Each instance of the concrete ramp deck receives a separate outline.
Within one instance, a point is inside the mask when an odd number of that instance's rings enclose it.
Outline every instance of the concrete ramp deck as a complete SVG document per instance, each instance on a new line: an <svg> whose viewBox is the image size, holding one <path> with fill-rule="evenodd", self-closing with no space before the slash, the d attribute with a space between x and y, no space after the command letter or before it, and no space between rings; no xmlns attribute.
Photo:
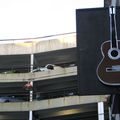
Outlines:
<svg viewBox="0 0 120 120"><path fill-rule="evenodd" d="M4 82L8 83L6 82L25 82L29 80L36 81L38 81L48 79L63 77L75 75L77 75L77 67L61 68L63 67L55 67L55 68L54 70L50 70L41 72L27 73L22 73L6 74L0 74L0 83Z"/></svg>
<svg viewBox="0 0 120 120"><path fill-rule="evenodd" d="M33 110L31 111L42 110L55 108L64 107L75 105L79 105L93 103L102 102L100 101L105 101L105 96L103 95L97 96L97 95L95 96L74 96L64 97L53 99L43 100L39 101L25 102L17 102L11 103L13 102L7 103L0 103L0 112L4 112L19 111L28 111Z"/></svg>

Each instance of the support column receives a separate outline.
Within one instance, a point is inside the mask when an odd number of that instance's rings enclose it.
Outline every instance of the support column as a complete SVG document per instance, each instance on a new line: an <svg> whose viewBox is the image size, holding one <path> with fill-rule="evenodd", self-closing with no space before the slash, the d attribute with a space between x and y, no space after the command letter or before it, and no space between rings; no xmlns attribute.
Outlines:
<svg viewBox="0 0 120 120"><path fill-rule="evenodd" d="M102 102L98 102L98 120L104 120L104 103Z"/></svg>

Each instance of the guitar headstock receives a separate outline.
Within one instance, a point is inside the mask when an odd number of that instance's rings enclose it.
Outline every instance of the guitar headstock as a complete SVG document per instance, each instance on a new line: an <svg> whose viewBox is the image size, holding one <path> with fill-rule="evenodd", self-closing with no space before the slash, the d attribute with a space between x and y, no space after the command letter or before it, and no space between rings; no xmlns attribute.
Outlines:
<svg viewBox="0 0 120 120"><path fill-rule="evenodd" d="M120 0L104 0L104 7L116 6L120 6Z"/></svg>

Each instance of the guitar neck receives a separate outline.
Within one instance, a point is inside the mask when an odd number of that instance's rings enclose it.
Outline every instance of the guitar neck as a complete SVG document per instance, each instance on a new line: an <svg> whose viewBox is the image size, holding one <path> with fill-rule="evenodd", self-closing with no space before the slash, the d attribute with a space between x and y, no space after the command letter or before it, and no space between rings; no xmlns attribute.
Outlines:
<svg viewBox="0 0 120 120"><path fill-rule="evenodd" d="M110 33L111 47L114 48L118 48L117 35L116 21L116 7L110 7Z"/></svg>

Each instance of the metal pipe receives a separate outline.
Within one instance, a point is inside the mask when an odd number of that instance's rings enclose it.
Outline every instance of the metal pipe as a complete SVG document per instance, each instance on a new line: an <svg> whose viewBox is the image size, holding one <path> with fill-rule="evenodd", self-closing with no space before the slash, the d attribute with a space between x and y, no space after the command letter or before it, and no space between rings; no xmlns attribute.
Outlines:
<svg viewBox="0 0 120 120"><path fill-rule="evenodd" d="M31 71L29 72L33 73L33 68L34 60L34 56L35 55L31 54ZM29 99L30 97L30 102L33 101L33 90L30 90L29 95L30 93ZM29 120L32 120L33 116L33 112L31 111L29 111ZM30 83L33 87L33 81L30 81Z"/></svg>

